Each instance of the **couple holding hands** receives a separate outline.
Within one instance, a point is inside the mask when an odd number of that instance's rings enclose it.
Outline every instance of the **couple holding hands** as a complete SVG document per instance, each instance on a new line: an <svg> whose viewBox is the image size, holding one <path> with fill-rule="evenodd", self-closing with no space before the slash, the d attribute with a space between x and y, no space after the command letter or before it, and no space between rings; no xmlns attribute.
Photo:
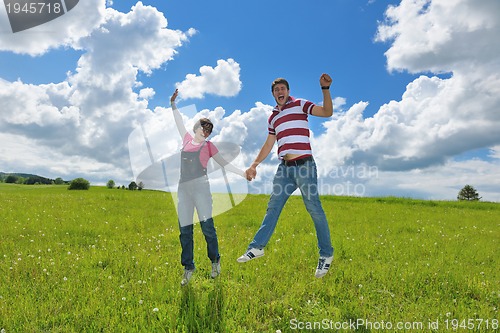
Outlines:
<svg viewBox="0 0 500 333"><path fill-rule="evenodd" d="M273 180L273 188L262 223L245 253L236 260L242 263L264 256L264 250L274 231L281 212L290 195L298 188L301 193L306 208L314 223L319 251L319 258L315 276L321 278L327 273L333 259L333 248L331 243L329 226L320 201L317 185L317 172L309 138L308 116L329 117L333 114L333 106L329 88L333 79L327 74L321 74L320 85L323 96L323 105L317 105L305 99L297 99L291 96L289 84L284 78L278 78L272 82L271 91L276 104L268 120L268 136L254 161L247 170L243 171L229 163L223 158L214 144L208 140L213 128L212 122L206 118L198 119L193 128L193 133L189 133L184 126L182 117L175 103L178 93L177 89L170 99L176 126L183 141L181 153L181 173L178 190L178 213L180 233L181 253L181 264L185 267L181 285L188 284L195 270L194 259L193 224L194 209L196 209L202 231L207 243L207 253L212 265L211 277L216 278L221 271L217 234L212 216L212 198L207 173L207 165L210 157L226 170L242 176L249 181L256 178L258 165L266 159L277 142L278 149L279 164Z"/></svg>

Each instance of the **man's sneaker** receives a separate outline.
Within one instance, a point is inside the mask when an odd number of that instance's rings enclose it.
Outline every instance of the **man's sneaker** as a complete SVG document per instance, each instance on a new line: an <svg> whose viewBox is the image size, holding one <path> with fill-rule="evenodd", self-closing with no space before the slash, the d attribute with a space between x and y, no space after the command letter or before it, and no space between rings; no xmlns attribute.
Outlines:
<svg viewBox="0 0 500 333"><path fill-rule="evenodd" d="M248 250L247 251L247 252L238 258L237 261L241 263L249 261L256 258L262 257L264 255L264 251L263 249L259 249L253 248Z"/></svg>
<svg viewBox="0 0 500 333"><path fill-rule="evenodd" d="M190 269L185 269L183 274L183 278L181 282L181 286L184 286L188 284L195 270L196 269L188 270Z"/></svg>
<svg viewBox="0 0 500 333"><path fill-rule="evenodd" d="M211 276L213 278L215 278L220 274L221 270L220 261L216 263L212 263L212 267Z"/></svg>
<svg viewBox="0 0 500 333"><path fill-rule="evenodd" d="M328 271L331 265L332 259L333 261L333 256L329 257L320 257L319 260L317 268L315 273L315 277L320 278L327 274Z"/></svg>

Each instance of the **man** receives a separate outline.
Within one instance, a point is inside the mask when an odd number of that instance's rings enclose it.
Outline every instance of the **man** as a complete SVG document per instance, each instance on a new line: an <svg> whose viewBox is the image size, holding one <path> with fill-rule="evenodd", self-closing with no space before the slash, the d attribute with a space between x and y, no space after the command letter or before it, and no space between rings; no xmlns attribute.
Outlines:
<svg viewBox="0 0 500 333"><path fill-rule="evenodd" d="M306 207L313 220L316 232L320 256L315 276L319 278L324 276L329 270L333 257L333 248L331 244L329 226L319 198L317 182L317 171L310 144L309 136L308 115L312 115L320 117L330 117L333 113L333 105L329 89L332 81L331 77L327 74L321 74L320 83L323 95L323 105L320 106L303 99L296 99L290 96L288 82L282 78L275 79L272 84L272 93L277 103L268 121L269 134L259 153L250 167L246 171L246 176L249 181L255 178L257 173L256 168L270 153L276 141L278 145L278 156L281 161L273 181L273 189L263 221L253 240L248 247L247 252L237 259L238 262L246 262L264 255L264 249L272 235L283 207L291 194L299 187Z"/></svg>

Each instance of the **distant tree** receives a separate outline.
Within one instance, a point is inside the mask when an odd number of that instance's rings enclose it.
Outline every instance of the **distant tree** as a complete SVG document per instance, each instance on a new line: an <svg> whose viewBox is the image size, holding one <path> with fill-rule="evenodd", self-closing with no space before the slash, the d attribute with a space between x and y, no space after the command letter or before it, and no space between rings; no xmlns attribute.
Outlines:
<svg viewBox="0 0 500 333"><path fill-rule="evenodd" d="M33 176L26 178L23 183L23 184L28 185L33 185L38 182L38 178L37 178Z"/></svg>
<svg viewBox="0 0 500 333"><path fill-rule="evenodd" d="M132 181L128 186L128 189L131 190L136 190L138 187L136 183L137 182Z"/></svg>
<svg viewBox="0 0 500 333"><path fill-rule="evenodd" d="M457 197L458 200L463 201L478 201L482 198L479 195L477 191L474 187L469 185L465 185L460 191Z"/></svg>
<svg viewBox="0 0 500 333"><path fill-rule="evenodd" d="M142 181L136 186L138 186L138 190L142 190L144 187L145 186L143 182Z"/></svg>
<svg viewBox="0 0 500 333"><path fill-rule="evenodd" d="M56 178L54 182L56 185L60 185L64 184L64 180L62 178L58 177L59 178Z"/></svg>
<svg viewBox="0 0 500 333"><path fill-rule="evenodd" d="M31 185L50 184L51 184L52 181L50 179L38 176L31 176L27 178L26 178L24 182L24 184Z"/></svg>
<svg viewBox="0 0 500 333"><path fill-rule="evenodd" d="M122 184L121 189L125 189L125 186L123 185Z"/></svg>
<svg viewBox="0 0 500 333"><path fill-rule="evenodd" d="M115 182L113 180L109 180L107 183L107 188L111 189L115 187Z"/></svg>
<svg viewBox="0 0 500 333"><path fill-rule="evenodd" d="M13 175L8 175L5 179L5 183L16 183L18 179L19 178Z"/></svg>
<svg viewBox="0 0 500 333"><path fill-rule="evenodd" d="M89 181L88 181L83 178L76 178L70 182L70 185L68 186L68 190L87 190L90 188L90 184Z"/></svg>

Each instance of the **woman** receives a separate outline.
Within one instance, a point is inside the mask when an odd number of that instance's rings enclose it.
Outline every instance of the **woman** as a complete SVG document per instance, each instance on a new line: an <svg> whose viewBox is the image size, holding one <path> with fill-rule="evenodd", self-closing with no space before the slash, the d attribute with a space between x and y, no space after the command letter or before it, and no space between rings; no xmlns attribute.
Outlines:
<svg viewBox="0 0 500 333"><path fill-rule="evenodd" d="M208 159L213 158L216 162L227 170L246 178L244 171L239 169L225 161L214 144L207 139L212 132L213 124L209 119L203 118L197 121L193 128L194 135L190 134L185 128L182 117L175 103L178 93L177 88L170 99L176 126L183 141L181 153L181 172L178 190L178 213L180 232L180 241L182 249L181 258L181 264L185 267L181 285L186 285L190 280L195 269L194 258L193 225L194 209L196 209L201 228L207 243L207 254L212 263L211 278L219 276L221 270L217 236L212 215L212 199L207 172Z"/></svg>

